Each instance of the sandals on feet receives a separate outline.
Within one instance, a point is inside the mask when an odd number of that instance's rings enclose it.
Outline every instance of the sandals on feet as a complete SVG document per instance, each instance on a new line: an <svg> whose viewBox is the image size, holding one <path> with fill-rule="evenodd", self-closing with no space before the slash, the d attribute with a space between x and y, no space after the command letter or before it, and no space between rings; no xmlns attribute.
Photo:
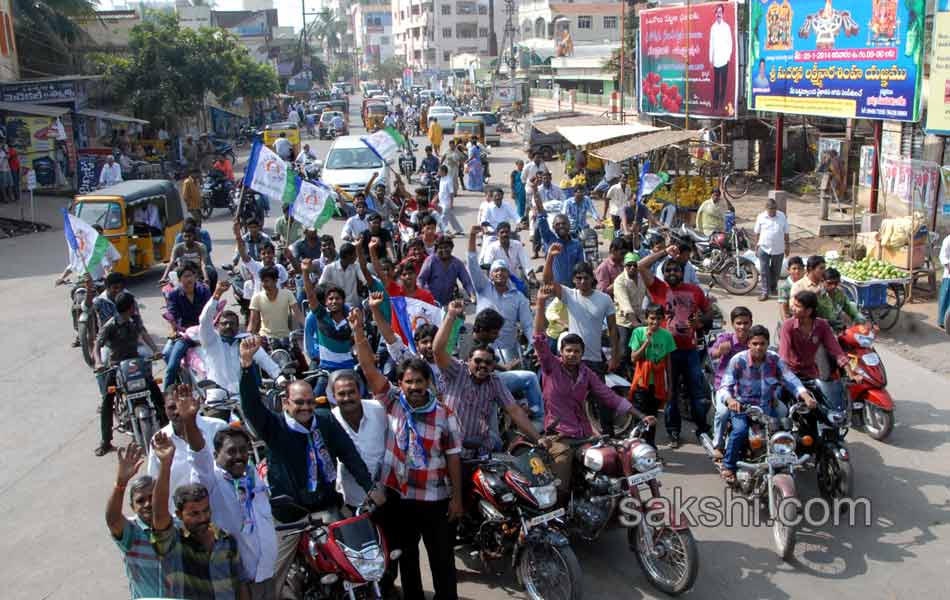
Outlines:
<svg viewBox="0 0 950 600"><path fill-rule="evenodd" d="M736 477L734 472L725 468L721 473L721 477L726 483L730 485L735 484L736 480Z"/></svg>
<svg viewBox="0 0 950 600"><path fill-rule="evenodd" d="M102 443L96 448L94 452L96 456L100 457L111 452L116 449L109 443Z"/></svg>

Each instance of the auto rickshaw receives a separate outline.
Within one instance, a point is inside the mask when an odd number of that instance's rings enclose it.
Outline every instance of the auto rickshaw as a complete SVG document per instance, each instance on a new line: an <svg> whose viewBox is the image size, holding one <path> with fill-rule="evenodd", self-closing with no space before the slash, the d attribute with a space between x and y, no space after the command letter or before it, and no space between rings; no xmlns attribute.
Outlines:
<svg viewBox="0 0 950 600"><path fill-rule="evenodd" d="M290 141L293 147L292 156L297 156L301 150L301 143L299 126L292 122L278 122L265 125L264 129L263 138L264 145L273 150L273 143L279 138L281 133L284 133L286 138Z"/></svg>
<svg viewBox="0 0 950 600"><path fill-rule="evenodd" d="M327 102L328 108L330 110L342 112L347 125L349 125L349 102L344 99L335 99Z"/></svg>
<svg viewBox="0 0 950 600"><path fill-rule="evenodd" d="M174 182L167 180L133 180L74 197L71 213L91 225L101 225L104 234L122 257L111 268L127 276L137 276L145 273L158 264L166 263L170 258L178 232L182 229L185 212L185 208ZM148 225L149 213L153 216L157 213L158 229Z"/></svg>
<svg viewBox="0 0 950 600"><path fill-rule="evenodd" d="M474 135L481 145L485 146L485 130L484 121L478 118L466 117L460 117L455 120L453 139L457 142L467 143Z"/></svg>
<svg viewBox="0 0 950 600"><path fill-rule="evenodd" d="M387 106L383 103L371 103L366 105L366 111L364 115L364 121L365 127L368 131L373 132L382 128L384 120L388 113Z"/></svg>

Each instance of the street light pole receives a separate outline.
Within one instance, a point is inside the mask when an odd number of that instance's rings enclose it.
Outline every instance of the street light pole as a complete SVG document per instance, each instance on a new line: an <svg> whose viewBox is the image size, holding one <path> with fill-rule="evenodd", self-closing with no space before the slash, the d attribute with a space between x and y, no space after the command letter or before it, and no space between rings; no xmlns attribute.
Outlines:
<svg viewBox="0 0 950 600"><path fill-rule="evenodd" d="M626 39L625 18L627 0L621 0L621 13L620 22L621 42L619 60L620 72L619 76L620 94L620 119L621 123L625 123L625 85L624 74L625 70L626 48L625 43Z"/></svg>

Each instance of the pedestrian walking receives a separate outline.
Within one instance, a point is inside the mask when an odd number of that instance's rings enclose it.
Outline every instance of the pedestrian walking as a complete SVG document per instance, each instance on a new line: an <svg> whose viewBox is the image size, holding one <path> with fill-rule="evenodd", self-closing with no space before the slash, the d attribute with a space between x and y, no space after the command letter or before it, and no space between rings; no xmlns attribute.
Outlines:
<svg viewBox="0 0 950 600"><path fill-rule="evenodd" d="M764 301L768 299L770 295L777 295L777 289L780 278L783 258L789 254L789 227L785 214L777 210L777 202L771 198L766 201L766 210L758 215L754 227L754 232L757 236L756 247L756 252L759 262L759 269L761 277L761 294L759 300Z"/></svg>

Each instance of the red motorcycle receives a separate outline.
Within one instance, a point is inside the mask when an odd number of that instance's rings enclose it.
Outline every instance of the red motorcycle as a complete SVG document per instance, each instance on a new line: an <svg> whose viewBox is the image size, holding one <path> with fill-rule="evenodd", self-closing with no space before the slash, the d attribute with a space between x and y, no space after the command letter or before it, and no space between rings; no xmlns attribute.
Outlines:
<svg viewBox="0 0 950 600"><path fill-rule="evenodd" d="M862 376L862 381L858 383L853 381L846 382L852 409L852 423L857 427L862 427L867 434L877 440L883 440L891 433L894 421L894 400L886 389L887 377L883 362L873 346L877 332L867 323L852 325L839 335L838 340L841 347L849 356L853 369Z"/></svg>
<svg viewBox="0 0 950 600"><path fill-rule="evenodd" d="M663 470L657 459L656 450L641 438L645 425L641 422L632 428L628 436L622 439L599 436L586 440L576 448L571 497L566 518L567 529L571 537L593 542L611 525L627 527L628 544L651 584L668 595L675 596L691 589L698 573L699 559L696 543L684 515L672 512L672 504L661 499L659 478Z"/></svg>
<svg viewBox="0 0 950 600"><path fill-rule="evenodd" d="M402 551L394 550L390 553L381 531L370 518L371 511L362 511L362 506L356 516L328 524L323 522L319 513L307 513L306 519L293 523L276 525L276 531L292 531L301 533L294 562L288 575L288 583L301 592L295 596L304 600L343 599L354 600L361 598L380 600L382 596L379 584L391 560L397 560ZM291 506L303 512L307 511L289 501L287 497L273 498L272 504Z"/></svg>

